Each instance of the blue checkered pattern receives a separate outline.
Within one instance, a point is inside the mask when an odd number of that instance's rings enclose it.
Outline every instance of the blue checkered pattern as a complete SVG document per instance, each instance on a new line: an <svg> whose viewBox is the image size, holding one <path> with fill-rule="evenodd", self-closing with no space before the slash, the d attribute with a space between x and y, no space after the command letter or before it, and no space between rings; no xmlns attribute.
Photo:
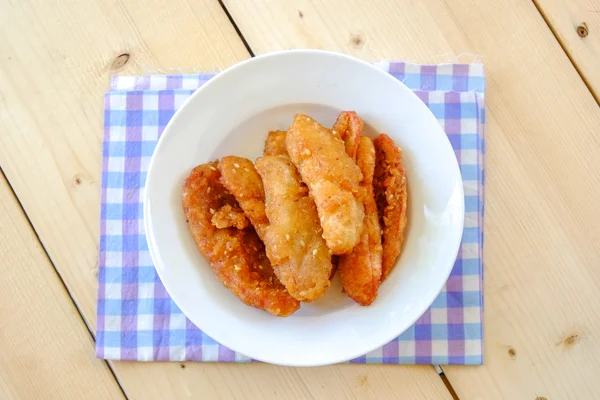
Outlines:
<svg viewBox="0 0 600 400"><path fill-rule="evenodd" d="M214 75L208 74L112 78L111 91L105 96L105 133L103 148L100 249L99 254L99 286L97 316L97 357L106 359L148 361L211 361L234 362L251 360L224 347L204 334L185 317L170 298L159 279L152 264L143 230L141 193L145 183L147 168L158 138L175 111L196 89ZM480 64L419 65L393 62L377 64L415 91L438 119L453 147L461 169L465 195L465 221L463 238L459 254L447 284L432 305L416 323L399 337L377 350L351 361L356 363L419 364L481 364L483 360L483 271L482 267L484 195L484 132L485 120L483 68Z"/></svg>

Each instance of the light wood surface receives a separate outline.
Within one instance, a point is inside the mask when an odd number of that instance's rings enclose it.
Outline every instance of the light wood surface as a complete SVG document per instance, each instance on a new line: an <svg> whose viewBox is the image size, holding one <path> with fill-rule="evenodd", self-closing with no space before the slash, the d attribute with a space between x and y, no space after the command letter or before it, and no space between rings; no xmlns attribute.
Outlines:
<svg viewBox="0 0 600 400"><path fill-rule="evenodd" d="M600 263L600 221L594 199L600 195L599 108L533 3L519 0L496 2L484 0L397 0L351 1L227 0L223 1L254 53L297 47L321 48L340 51L371 61L393 58L423 62L445 62L464 52L482 57L488 78L486 100L488 105L485 275L485 366L443 368L460 399L549 399L594 398L600 390L596 377L600 371L599 316L594 310L600 282L596 269ZM0 163L44 246L40 246L4 182L0 180L0 263L3 270L0 343L6 361L0 369L0 398L81 398L95 394L104 399L122 395L104 363L93 359L93 343L50 262L43 255L45 249L92 331L95 325L102 118L102 99L111 73L143 73L149 71L213 71L250 56L217 0L171 2L102 0L79 2L4 0L0 10ZM431 367L346 365L312 369L298 369L261 365L178 363L111 363L128 398L362 398L448 399L452 397ZM593 15L598 6L581 1L537 0L537 4L559 37L568 33L564 9L578 18L580 8ZM575 43L565 47L592 89L598 88L598 53L594 21L582 50ZM36 358L33 362L21 353L27 349ZM473 55L463 54L461 60L473 60ZM28 347L14 345L26 341Z"/></svg>
<svg viewBox="0 0 600 400"><path fill-rule="evenodd" d="M125 397L105 363L94 359L93 350L94 343L90 334L36 237L2 173L0 173L0 269L2 276L0 280L0 399L32 399L36 398L53 399L117 399Z"/></svg>
<svg viewBox="0 0 600 400"><path fill-rule="evenodd" d="M80 310L85 321L94 331L96 305L101 143L102 131L102 98L107 88L110 73L142 74L148 71L211 71L226 67L250 56L217 1L162 2L158 1L88 1L84 3L41 1L6 2L0 4L0 115L0 163L51 259ZM291 399L322 398L407 398L450 399L450 395L432 367L339 366L315 369L297 369L260 365L233 365L186 363L183 367L178 363L111 363L118 379L129 398L276 398L281 395ZM73 344L68 350L88 359L94 356L93 346L81 350ZM69 385L78 375L62 378L48 373L43 379L57 380L56 385ZM34 386L26 397L44 397L44 391ZM81 383L91 393L95 391L92 379ZM53 272L51 264L39 262L35 267ZM9 383L20 388L23 383L11 375ZM53 358L59 353L48 352L44 357ZM13 373L27 376L25 372L17 369ZM96 369L102 366L102 361L95 361ZM40 295L33 289L29 296Z"/></svg>
<svg viewBox="0 0 600 400"><path fill-rule="evenodd" d="M563 47L585 80L595 96L596 100L600 103L600 0L534 0L539 9L561 43Z"/></svg>
<svg viewBox="0 0 600 400"><path fill-rule="evenodd" d="M166 7L161 1L107 1L97 0L84 4L53 1L2 3L0 14L0 52L2 59L0 65L0 163L49 254L91 327L95 324L99 222L101 147L103 132L103 95L107 91L110 74L144 74L146 69L167 70L172 66L190 69L215 70L220 66L229 65L246 58L248 54L218 3L211 1L178 2ZM122 66L115 62L121 54L129 54L129 60Z"/></svg>
<svg viewBox="0 0 600 400"><path fill-rule="evenodd" d="M226 5L249 45L257 54L287 48L310 47L341 51L372 61L391 58L429 62L447 61L462 53L475 53L483 60L487 77L487 160L485 268L485 365L481 367L442 367L460 399L586 399L598 397L600 386L597 376L600 372L600 319L596 309L600 278L597 272L600 264L600 220L595 199L600 196L600 139L600 112L598 106L533 3L517 0L494 2L483 0L446 1L440 0L409 1L326 1L225 0Z"/></svg>
<svg viewBox="0 0 600 400"><path fill-rule="evenodd" d="M399 399L416 400L424 399L441 400L451 400L452 397L433 368L425 366L369 366L343 365L315 368L290 368L261 364L246 365L238 364L184 363L184 368L178 363L120 363L121 367L135 369L123 380L123 368L117 372L120 381L135 389L135 394L127 393L130 398L181 399L185 398L212 399L237 399L241 400L254 399L266 400L289 399L294 400L317 399L333 399L345 400L350 399L395 400ZM167 375L170 379L165 379L160 375ZM145 386L143 392L137 386Z"/></svg>

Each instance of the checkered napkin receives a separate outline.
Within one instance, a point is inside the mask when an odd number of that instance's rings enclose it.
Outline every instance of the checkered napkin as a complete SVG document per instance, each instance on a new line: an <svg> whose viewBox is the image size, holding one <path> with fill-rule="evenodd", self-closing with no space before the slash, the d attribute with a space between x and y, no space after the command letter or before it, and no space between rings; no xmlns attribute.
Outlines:
<svg viewBox="0 0 600 400"><path fill-rule="evenodd" d="M170 298L158 277L151 261L143 229L142 196L148 165L158 138L177 108L200 86L214 74L189 75L147 76L125 76L113 77L110 91L106 94L103 150L96 350L97 358L118 360L161 361L246 362L251 360L220 345L197 328L186 318ZM416 323L399 337L377 350L351 361L356 363L417 364L481 364L483 360L482 331L483 304L482 289L483 203L484 181L484 76L481 64L460 64L420 65L398 62L382 62L377 64L413 90L435 115L448 136L458 159L464 183L466 213L461 249L447 284L430 308Z"/></svg>

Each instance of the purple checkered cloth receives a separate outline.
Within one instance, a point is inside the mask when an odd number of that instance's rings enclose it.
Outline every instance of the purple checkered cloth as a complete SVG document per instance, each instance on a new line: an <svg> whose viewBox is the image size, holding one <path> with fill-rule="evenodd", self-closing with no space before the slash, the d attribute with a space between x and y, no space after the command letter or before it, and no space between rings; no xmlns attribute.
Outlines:
<svg viewBox="0 0 600 400"><path fill-rule="evenodd" d="M172 301L158 277L150 257L143 230L142 195L149 163L158 138L177 108L200 86L215 75L209 74L159 76L125 76L113 77L110 90L105 97L104 139L103 144L96 352L98 358L117 360L163 361L244 362L252 360L217 343L192 324ZM400 62L382 62L377 64L413 90L435 115L448 136L458 158L464 184L465 202L465 220L463 238L459 254L447 284L432 305L414 325L396 339L380 348L349 362L356 363L416 364L482 364L483 272L482 268L484 195L484 77L482 64L418 65Z"/></svg>

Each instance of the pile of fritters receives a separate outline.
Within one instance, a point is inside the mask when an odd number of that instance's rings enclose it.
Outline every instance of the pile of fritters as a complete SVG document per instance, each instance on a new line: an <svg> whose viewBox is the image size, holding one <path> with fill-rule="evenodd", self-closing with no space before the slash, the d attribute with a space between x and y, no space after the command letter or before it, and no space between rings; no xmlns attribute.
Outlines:
<svg viewBox="0 0 600 400"><path fill-rule="evenodd" d="M300 302L311 302L325 295L337 268L345 293L360 305L368 306L375 300L380 283L388 276L401 252L407 220L407 186L401 151L387 135L381 134L374 139L362 135L363 123L354 111L341 112L331 130L306 115L298 114L287 131L273 131L268 134L263 155L254 162L244 158L232 156L196 167L187 178L182 191L183 207L191 233L200 252L208 261L218 279L246 304L282 317L292 314L300 307Z"/></svg>

